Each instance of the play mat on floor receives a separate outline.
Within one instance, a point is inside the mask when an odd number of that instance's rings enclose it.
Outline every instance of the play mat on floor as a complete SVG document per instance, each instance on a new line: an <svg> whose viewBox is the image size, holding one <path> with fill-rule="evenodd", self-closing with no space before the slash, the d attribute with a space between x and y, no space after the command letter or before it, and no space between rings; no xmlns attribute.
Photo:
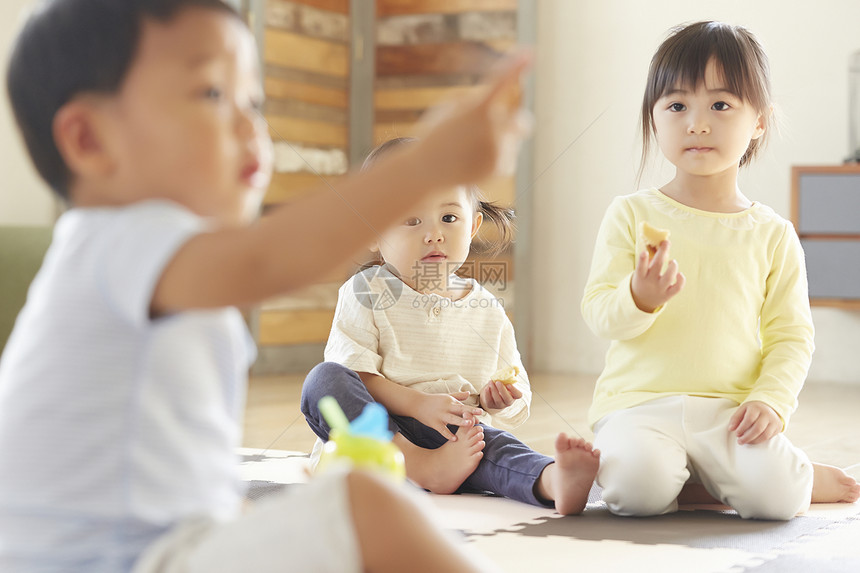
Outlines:
<svg viewBox="0 0 860 573"><path fill-rule="evenodd" d="M721 511L703 506L665 516L645 518L621 518L608 513L595 488L583 515L562 517L551 510L531 506L498 497L477 495L428 496L443 525L465 536L466 541L505 571L520 573L527 571L567 571L695 573L860 573L860 504L817 504L806 514L788 522L753 521L740 519L733 511ZM248 498L258 499L290 487L300 487L306 480L307 455L299 452L242 449L242 476L248 483Z"/></svg>

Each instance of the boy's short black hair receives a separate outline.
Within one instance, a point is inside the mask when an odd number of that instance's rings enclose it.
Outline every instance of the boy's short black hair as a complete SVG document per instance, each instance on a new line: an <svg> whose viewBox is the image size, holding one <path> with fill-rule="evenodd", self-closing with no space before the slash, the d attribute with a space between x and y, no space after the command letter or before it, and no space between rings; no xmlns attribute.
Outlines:
<svg viewBox="0 0 860 573"><path fill-rule="evenodd" d="M60 197L67 199L71 175L55 144L52 128L54 117L61 107L78 95L85 93L113 94L119 90L136 54L144 18L150 18L164 22L174 17L179 10L188 7L202 7L226 11L240 18L237 12L222 0L42 0L33 11L16 40L8 67L7 88L13 111L31 157L39 174Z"/></svg>

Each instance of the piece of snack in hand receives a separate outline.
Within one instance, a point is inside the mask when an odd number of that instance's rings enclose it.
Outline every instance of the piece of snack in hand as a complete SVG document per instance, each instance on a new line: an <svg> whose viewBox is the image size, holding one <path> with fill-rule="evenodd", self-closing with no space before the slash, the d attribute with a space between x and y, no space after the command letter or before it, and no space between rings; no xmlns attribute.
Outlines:
<svg viewBox="0 0 860 573"><path fill-rule="evenodd" d="M514 365L509 367L501 368L494 373L491 379L493 381L498 381L508 385L513 384L517 382L517 378L520 373L519 367Z"/></svg>
<svg viewBox="0 0 860 573"><path fill-rule="evenodd" d="M670 234L669 230L660 229L653 226L646 222L642 222L640 225L640 236L646 247L650 261L655 255L660 244L663 241L668 239Z"/></svg>

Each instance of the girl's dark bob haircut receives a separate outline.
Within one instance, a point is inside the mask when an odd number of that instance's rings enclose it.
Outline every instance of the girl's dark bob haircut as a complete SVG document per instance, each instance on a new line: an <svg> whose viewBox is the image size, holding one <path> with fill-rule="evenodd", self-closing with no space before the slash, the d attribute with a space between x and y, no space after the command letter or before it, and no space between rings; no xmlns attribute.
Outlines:
<svg viewBox="0 0 860 573"><path fill-rule="evenodd" d="M744 166L764 147L767 136L773 124L772 103L769 64L768 59L761 45L752 33L744 27L719 22L703 21L674 28L667 39L661 44L651 61L641 110L642 150L642 166L640 170L640 177L656 134L653 116L653 110L658 100L670 91L679 87L694 91L703 82L708 61L714 60L727 90L753 106L763 119L765 131L761 138L752 140L740 161L740 166Z"/></svg>

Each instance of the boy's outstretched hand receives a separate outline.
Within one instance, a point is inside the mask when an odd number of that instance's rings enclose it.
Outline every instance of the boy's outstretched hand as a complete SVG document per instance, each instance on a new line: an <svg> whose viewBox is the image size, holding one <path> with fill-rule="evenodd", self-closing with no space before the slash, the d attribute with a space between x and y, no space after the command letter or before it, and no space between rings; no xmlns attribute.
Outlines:
<svg viewBox="0 0 860 573"><path fill-rule="evenodd" d="M730 420L728 431L737 433L739 445L763 443L779 433L783 427L783 423L778 413L765 403L758 401L751 401L740 405Z"/></svg>
<svg viewBox="0 0 860 573"><path fill-rule="evenodd" d="M413 417L425 425L436 430L449 441L456 441L456 435L449 430L447 426L452 425L464 427L469 427L475 425L475 417L484 414L482 409L465 405L461 402L467 399L471 394L467 391L448 394L430 394L422 393L417 399L418 403L413 408Z"/></svg>
<svg viewBox="0 0 860 573"><path fill-rule="evenodd" d="M513 404L516 399L522 398L523 393L511 384L505 384L499 381L489 381L482 389L480 395L480 403L483 408L489 410L501 410Z"/></svg>
<svg viewBox="0 0 860 573"><path fill-rule="evenodd" d="M651 313L663 305L680 292L686 282L683 274L679 272L677 261L673 260L666 265L670 243L666 239L660 243L656 253L653 258L649 260L648 251L640 252L631 283L631 292L636 306L642 311Z"/></svg>
<svg viewBox="0 0 860 573"><path fill-rule="evenodd" d="M522 76L531 64L532 58L530 52L522 52L503 59L489 75L482 90L473 95L435 107L422 118L417 131L422 162L418 176L426 177L426 181L440 186L473 183L496 173L513 171L520 140L531 130L531 117L521 106L522 100L520 82Z"/></svg>

